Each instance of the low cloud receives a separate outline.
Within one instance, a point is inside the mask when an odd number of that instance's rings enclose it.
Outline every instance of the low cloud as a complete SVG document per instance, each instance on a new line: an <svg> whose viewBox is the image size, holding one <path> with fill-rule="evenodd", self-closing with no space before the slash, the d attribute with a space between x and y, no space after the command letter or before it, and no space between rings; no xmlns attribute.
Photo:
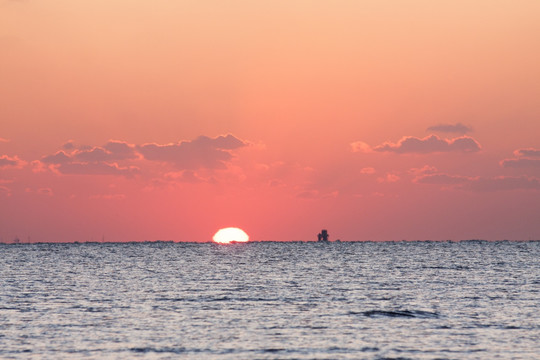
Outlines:
<svg viewBox="0 0 540 360"><path fill-rule="evenodd" d="M376 172L376 170L372 167L365 167L360 170L360 173L365 174L375 174Z"/></svg>
<svg viewBox="0 0 540 360"><path fill-rule="evenodd" d="M0 136L0 142L9 142L10 140L9 139L1 138Z"/></svg>
<svg viewBox="0 0 540 360"><path fill-rule="evenodd" d="M500 165L505 168L514 168L518 169L529 168L540 168L540 159L518 158L520 159L507 159L500 161Z"/></svg>
<svg viewBox="0 0 540 360"><path fill-rule="evenodd" d="M137 157L134 146L122 141L112 140L104 145L105 150L111 155L115 157L115 160L132 159Z"/></svg>
<svg viewBox="0 0 540 360"><path fill-rule="evenodd" d="M24 166L25 162L20 159L16 156L12 157L10 157L6 155L2 155L1 157L0 155L0 168L6 168L11 167L20 168Z"/></svg>
<svg viewBox="0 0 540 360"><path fill-rule="evenodd" d="M52 155L44 156L41 161L48 164L86 163L97 162L105 162L109 163L124 160L134 159L138 157L134 146L122 141L111 140L102 147L85 147L81 149L74 149L73 144L70 142L63 146L65 150L72 149L71 153L62 150Z"/></svg>
<svg viewBox="0 0 540 360"><path fill-rule="evenodd" d="M226 163L230 161L233 157L230 151L242 147L247 146L247 143L229 134L229 135L212 138L201 136L192 141L183 141L179 143L163 145L152 143L139 146L136 149L142 154L145 159L153 161L167 162L172 164L179 169L185 169L194 170L202 168L213 169L222 169L226 168Z"/></svg>
<svg viewBox="0 0 540 360"><path fill-rule="evenodd" d="M6 155L4 155L0 157L0 167L4 167L15 166L19 163L18 162L15 158L11 158Z"/></svg>
<svg viewBox="0 0 540 360"><path fill-rule="evenodd" d="M102 147L96 147L86 150L80 150L74 153L73 158L78 161L85 162L111 162L137 158L134 146L122 141L110 141Z"/></svg>
<svg viewBox="0 0 540 360"><path fill-rule="evenodd" d="M64 164L68 163L72 161L72 158L69 156L63 151L58 151L58 152L52 155L50 155L42 157L41 162L45 163L46 164Z"/></svg>
<svg viewBox="0 0 540 360"><path fill-rule="evenodd" d="M43 157L39 163L49 165L52 170L67 175L110 175L133 176L139 172L139 168L132 166L120 166L115 162L110 162L128 157L124 154L120 154L112 152L103 148L96 147L89 150L75 150L72 154L67 154L63 151L59 151L55 154ZM34 167L38 172L40 167L35 165ZM130 153L129 157L133 157Z"/></svg>
<svg viewBox="0 0 540 360"><path fill-rule="evenodd" d="M416 183L423 184L446 185L462 184L473 180L472 178L461 176L455 175L451 175L440 173L436 174L427 174L416 177L413 181Z"/></svg>
<svg viewBox="0 0 540 360"><path fill-rule="evenodd" d="M121 167L116 164L98 163L64 163L66 164L61 164L56 167L57 171L63 174L76 175L120 175L129 177L139 173L139 168L131 166L129 167Z"/></svg>
<svg viewBox="0 0 540 360"><path fill-rule="evenodd" d="M409 174L416 175L433 174L438 172L437 168L429 165L425 165L424 167L420 168L411 168L408 172Z"/></svg>
<svg viewBox="0 0 540 360"><path fill-rule="evenodd" d="M73 141L71 140L69 140L69 141L65 143L62 147L67 150L70 150L75 149L75 145Z"/></svg>
<svg viewBox="0 0 540 360"><path fill-rule="evenodd" d="M517 169L532 168L540 168L540 150L533 148L525 148L521 149L514 150L514 155L518 158L510 159L505 159L500 162L500 165L505 168L513 168Z"/></svg>
<svg viewBox="0 0 540 360"><path fill-rule="evenodd" d="M406 154L413 153L422 154L448 152L459 152L468 153L480 151L481 147L477 141L470 137L465 136L452 139L443 139L435 135L431 135L424 138L411 137L413 136L404 137L396 143L387 142L376 147L372 150L380 152L391 152L399 154Z"/></svg>
<svg viewBox="0 0 540 360"><path fill-rule="evenodd" d="M463 135L472 131L472 128L461 123L457 123L455 124L441 124L428 127L426 131L430 131L446 133L451 133Z"/></svg>
<svg viewBox="0 0 540 360"><path fill-rule="evenodd" d="M469 189L473 191L484 192L519 190L540 190L540 180L537 178L531 178L523 176L521 177L509 177L499 176L501 177L489 178L479 178L469 182L464 187L465 189Z"/></svg>
<svg viewBox="0 0 540 360"><path fill-rule="evenodd" d="M37 173L41 173L49 171L50 169L48 165L42 161L38 160L35 160L30 162L30 165L32 172Z"/></svg>
<svg viewBox="0 0 540 360"><path fill-rule="evenodd" d="M372 148L366 143L361 141L357 141L350 144L352 153L353 152L362 152L367 153L372 152Z"/></svg>
<svg viewBox="0 0 540 360"><path fill-rule="evenodd" d="M515 156L520 157L539 158L540 158L540 149L528 148L524 148L526 149L518 149L514 151Z"/></svg>
<svg viewBox="0 0 540 360"><path fill-rule="evenodd" d="M380 177L376 180L380 183L385 183L383 182L391 183L399 181L400 177L398 175L391 173L387 173L384 177Z"/></svg>
<svg viewBox="0 0 540 360"><path fill-rule="evenodd" d="M538 178L534 178L523 176L519 177L501 176L489 178L477 177L469 177L457 175L452 175L441 173L429 174L416 177L413 182L420 184L441 185L447 185L451 188L476 192L492 192L501 191L524 190L540 190L540 181Z"/></svg>
<svg viewBox="0 0 540 360"><path fill-rule="evenodd" d="M63 145L63 150L59 151L54 154L42 157L38 165L45 169L49 168L62 174L113 175L131 176L140 172L139 167L133 166L137 160L144 160L168 163L180 170L215 169L224 169L233 158L232 150L249 145L231 134L212 138L205 136L201 136L192 141L184 141L174 144L158 144L154 143L139 145L134 145L120 140L111 140L102 146L75 146L72 140ZM188 182L197 182L202 181L192 172L185 172L180 174L176 180Z"/></svg>
<svg viewBox="0 0 540 360"><path fill-rule="evenodd" d="M165 174L164 177L165 179L179 182L196 183L207 182L208 180L198 176L196 172L192 170L183 170L185 171L175 172L170 172Z"/></svg>

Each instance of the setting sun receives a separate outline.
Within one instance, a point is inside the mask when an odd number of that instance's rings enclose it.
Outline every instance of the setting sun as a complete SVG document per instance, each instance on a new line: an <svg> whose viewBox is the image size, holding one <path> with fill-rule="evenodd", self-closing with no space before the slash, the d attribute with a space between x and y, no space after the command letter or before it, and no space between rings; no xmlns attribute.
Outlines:
<svg viewBox="0 0 540 360"><path fill-rule="evenodd" d="M234 242L249 242L249 236L241 229L234 227L230 227L228 228L224 228L217 231L213 237L213 241L217 243L224 244L228 244Z"/></svg>

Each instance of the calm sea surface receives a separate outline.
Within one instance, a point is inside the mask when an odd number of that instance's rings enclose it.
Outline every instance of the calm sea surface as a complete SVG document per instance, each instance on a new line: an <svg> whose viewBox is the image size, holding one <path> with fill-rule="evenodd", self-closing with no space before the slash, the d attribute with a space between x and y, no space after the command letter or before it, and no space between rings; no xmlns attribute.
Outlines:
<svg viewBox="0 0 540 360"><path fill-rule="evenodd" d="M153 358L215 359L540 359L540 242L488 242L282 243L268 242L230 245L171 243L0 245L0 358L73 359L79 358L112 359Z"/></svg>

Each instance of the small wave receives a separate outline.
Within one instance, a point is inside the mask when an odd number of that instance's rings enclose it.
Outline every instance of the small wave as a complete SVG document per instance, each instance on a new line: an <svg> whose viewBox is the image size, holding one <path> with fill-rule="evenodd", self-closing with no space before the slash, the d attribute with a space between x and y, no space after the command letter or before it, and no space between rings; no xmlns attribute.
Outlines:
<svg viewBox="0 0 540 360"><path fill-rule="evenodd" d="M249 302L277 302L282 300L279 298L274 298L252 297L237 297L225 295L221 297L203 297L181 298L156 298L155 301L166 302L197 302L206 301L210 302L215 301L226 301Z"/></svg>
<svg viewBox="0 0 540 360"><path fill-rule="evenodd" d="M363 315L367 317L390 317L399 318L397 317L406 318L438 318L440 317L439 313L417 310L395 310L391 311L385 310L369 310L371 311L366 311L358 313L350 312L353 314L358 314Z"/></svg>
<svg viewBox="0 0 540 360"><path fill-rule="evenodd" d="M377 347L364 347L359 350L362 352L378 352L380 349Z"/></svg>
<svg viewBox="0 0 540 360"><path fill-rule="evenodd" d="M445 270L449 270L466 271L471 270L471 267L463 265L445 266L438 265L434 266L426 265L421 266L422 269L426 269Z"/></svg>
<svg viewBox="0 0 540 360"><path fill-rule="evenodd" d="M452 327L447 325L440 325L442 326L438 326L437 329L452 329Z"/></svg>
<svg viewBox="0 0 540 360"><path fill-rule="evenodd" d="M129 350L133 352L140 353L168 353L181 354L186 352L186 348L163 348L143 347L137 347L135 348L130 348Z"/></svg>
<svg viewBox="0 0 540 360"><path fill-rule="evenodd" d="M312 325L299 325L295 326L291 326L291 328L296 329L303 329L320 330L324 330L329 328L328 326Z"/></svg>
<svg viewBox="0 0 540 360"><path fill-rule="evenodd" d="M153 300L158 301L164 301L173 302L190 301L196 301L196 299L177 298L170 298L162 297L160 298L156 298Z"/></svg>
<svg viewBox="0 0 540 360"><path fill-rule="evenodd" d="M93 307L89 307L84 310L86 312L93 312L91 313L98 312L105 312L109 309L105 308Z"/></svg>
<svg viewBox="0 0 540 360"><path fill-rule="evenodd" d="M215 302L228 301L233 300L229 297L227 296L224 296L220 297L211 297L203 300L210 302Z"/></svg>
<svg viewBox="0 0 540 360"><path fill-rule="evenodd" d="M477 328L493 328L507 330L516 330L533 329L526 327L513 325L495 324L489 324L475 323L474 326L468 327L472 329Z"/></svg>

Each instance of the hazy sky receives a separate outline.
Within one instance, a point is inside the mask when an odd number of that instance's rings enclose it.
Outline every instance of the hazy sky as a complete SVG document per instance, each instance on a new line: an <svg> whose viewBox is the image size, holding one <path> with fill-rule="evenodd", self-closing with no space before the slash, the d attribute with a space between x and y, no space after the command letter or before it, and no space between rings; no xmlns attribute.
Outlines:
<svg viewBox="0 0 540 360"><path fill-rule="evenodd" d="M17 237L30 241L147 240L208 241L219 228L238 225L254 240L313 240L322 227L328 229L332 239L352 240L451 239L540 239L540 1L468 0L464 1L306 0L237 1L101 0L0 0L0 239L5 242Z"/></svg>

